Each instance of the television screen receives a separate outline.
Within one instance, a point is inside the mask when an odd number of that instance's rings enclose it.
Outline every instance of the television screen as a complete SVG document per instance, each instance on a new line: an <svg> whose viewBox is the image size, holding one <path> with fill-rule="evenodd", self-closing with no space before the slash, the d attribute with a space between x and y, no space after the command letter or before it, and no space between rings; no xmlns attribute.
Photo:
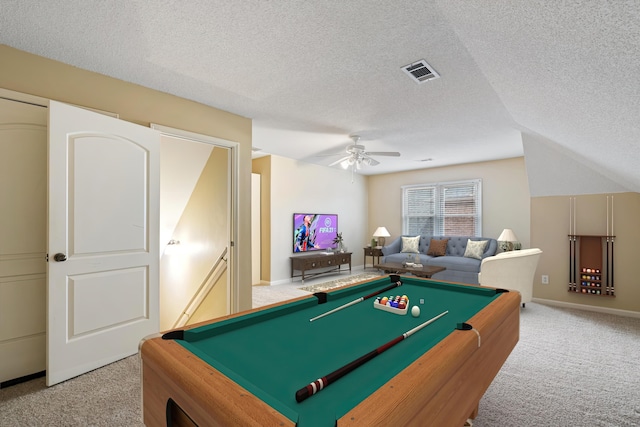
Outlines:
<svg viewBox="0 0 640 427"><path fill-rule="evenodd" d="M293 234L293 252L305 252L319 250L326 250L337 246L332 242L336 238L338 231L338 216L335 214L322 214L294 213L293 220L294 233Z"/></svg>

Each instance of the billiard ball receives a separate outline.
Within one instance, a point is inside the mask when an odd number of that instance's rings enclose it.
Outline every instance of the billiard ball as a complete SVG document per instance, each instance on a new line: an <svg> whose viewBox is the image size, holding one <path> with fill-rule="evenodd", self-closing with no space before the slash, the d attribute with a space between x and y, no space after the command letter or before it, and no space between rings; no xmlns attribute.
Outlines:
<svg viewBox="0 0 640 427"><path fill-rule="evenodd" d="M413 317L419 317L420 313L420 308L417 306L413 306L411 310L411 313Z"/></svg>

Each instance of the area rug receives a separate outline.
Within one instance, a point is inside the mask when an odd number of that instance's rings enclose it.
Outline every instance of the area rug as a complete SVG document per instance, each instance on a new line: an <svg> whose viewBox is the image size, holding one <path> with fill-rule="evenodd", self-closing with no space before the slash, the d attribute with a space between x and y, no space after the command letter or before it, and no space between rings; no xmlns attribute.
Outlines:
<svg viewBox="0 0 640 427"><path fill-rule="evenodd" d="M321 283L309 286L303 287L297 289L313 293L318 292L323 292L335 288L358 282L375 278L380 276L380 274L376 272L369 273L364 273L356 275L350 276L335 280Z"/></svg>

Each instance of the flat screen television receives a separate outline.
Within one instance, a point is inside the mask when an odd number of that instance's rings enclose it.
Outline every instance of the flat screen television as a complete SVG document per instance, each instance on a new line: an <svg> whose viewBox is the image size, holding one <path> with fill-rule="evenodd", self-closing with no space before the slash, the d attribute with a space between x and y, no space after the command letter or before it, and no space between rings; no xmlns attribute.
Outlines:
<svg viewBox="0 0 640 427"><path fill-rule="evenodd" d="M337 247L333 242L338 233L338 214L294 213L293 218L293 253L304 252L324 250Z"/></svg>

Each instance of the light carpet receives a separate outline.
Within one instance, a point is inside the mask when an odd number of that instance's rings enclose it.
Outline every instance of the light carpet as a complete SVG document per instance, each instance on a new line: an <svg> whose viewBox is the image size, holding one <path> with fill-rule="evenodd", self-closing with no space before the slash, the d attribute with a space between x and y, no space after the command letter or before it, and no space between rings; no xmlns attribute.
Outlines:
<svg viewBox="0 0 640 427"><path fill-rule="evenodd" d="M481 401L478 416L474 422L474 427L518 426L555 427L581 426L596 427L640 426L640 319L548 306L531 302L521 309L521 333L519 342ZM43 426L141 426L139 359L133 356L50 388L44 387L44 379L38 379L0 390L0 427Z"/></svg>
<svg viewBox="0 0 640 427"><path fill-rule="evenodd" d="M640 426L640 319L572 309L554 307L528 302L521 310L521 323L520 340L482 399L474 427L515 426L521 427L536 426L562 427L567 426L609 427Z"/></svg>
<svg viewBox="0 0 640 427"><path fill-rule="evenodd" d="M138 356L133 356L51 387L46 387L44 378L40 378L6 388L0 390L0 427L78 427L82 426L105 427L119 426L134 427L143 427L141 416L141 397L140 364Z"/></svg>

